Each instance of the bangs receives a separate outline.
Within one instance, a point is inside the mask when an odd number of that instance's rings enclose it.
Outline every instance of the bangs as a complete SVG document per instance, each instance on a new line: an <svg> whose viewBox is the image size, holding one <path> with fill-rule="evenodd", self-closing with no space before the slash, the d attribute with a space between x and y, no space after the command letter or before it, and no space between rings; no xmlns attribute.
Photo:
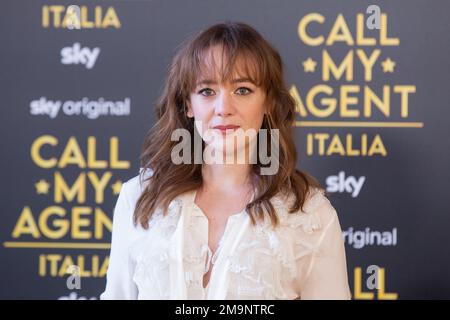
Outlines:
<svg viewBox="0 0 450 320"><path fill-rule="evenodd" d="M267 69L264 65L265 61L256 52L244 47L234 47L225 41L224 43L213 44L202 48L193 55L191 74L189 86L190 91L194 90L200 81L210 80L220 83L230 82L235 79L242 78L247 79L255 85L267 89L267 77L265 71Z"/></svg>

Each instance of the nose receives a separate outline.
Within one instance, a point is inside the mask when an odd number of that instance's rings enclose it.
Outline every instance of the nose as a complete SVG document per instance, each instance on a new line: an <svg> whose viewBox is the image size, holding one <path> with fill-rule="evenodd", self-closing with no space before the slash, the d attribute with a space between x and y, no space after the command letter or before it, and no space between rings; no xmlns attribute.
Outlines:
<svg viewBox="0 0 450 320"><path fill-rule="evenodd" d="M218 96L215 107L215 114L222 117L231 115L233 112L232 98L230 93L226 90L221 90L221 92Z"/></svg>

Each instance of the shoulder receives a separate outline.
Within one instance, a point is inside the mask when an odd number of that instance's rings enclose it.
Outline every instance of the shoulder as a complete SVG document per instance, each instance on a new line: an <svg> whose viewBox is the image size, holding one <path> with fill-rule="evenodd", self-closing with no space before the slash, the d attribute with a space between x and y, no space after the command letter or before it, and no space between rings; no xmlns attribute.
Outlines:
<svg viewBox="0 0 450 320"><path fill-rule="evenodd" d="M141 167L139 174L134 176L122 183L121 189L114 208L113 215L113 229L118 230L123 230L124 232L128 232L135 229L134 221L133 217L137 201L145 188L145 184L148 183L145 178L149 177L152 173L151 171L146 172Z"/></svg>
<svg viewBox="0 0 450 320"><path fill-rule="evenodd" d="M302 208L295 212L290 213L289 210L295 200L294 194L289 195L289 197L279 195L273 198L272 200L280 220L280 224L294 228L300 228L307 233L312 233L316 231L322 230L335 220L337 219L337 212L325 194L325 190L318 188L311 188L308 192Z"/></svg>
<svg viewBox="0 0 450 320"><path fill-rule="evenodd" d="M337 219L337 213L335 209L330 201L325 194L325 190L317 188L312 188L308 194L307 198L304 205L303 212L309 213L315 215L320 222L321 226L325 226Z"/></svg>
<svg viewBox="0 0 450 320"><path fill-rule="evenodd" d="M139 174L134 176L123 183L121 191L124 195L130 206L134 207L138 199L148 183L148 179L152 176L153 172L151 169L140 168Z"/></svg>

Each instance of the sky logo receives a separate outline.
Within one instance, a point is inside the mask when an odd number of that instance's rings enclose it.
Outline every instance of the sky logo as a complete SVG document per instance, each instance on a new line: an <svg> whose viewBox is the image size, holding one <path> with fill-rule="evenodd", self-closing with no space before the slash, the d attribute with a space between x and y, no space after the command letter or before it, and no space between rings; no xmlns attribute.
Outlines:
<svg viewBox="0 0 450 320"><path fill-rule="evenodd" d="M100 52L100 48L97 47L92 49L85 47L82 48L80 43L76 42L70 47L64 47L61 51L61 63L66 65L75 64L80 64L84 65L88 69L92 69L94 66Z"/></svg>
<svg viewBox="0 0 450 320"><path fill-rule="evenodd" d="M359 194L365 181L365 175L358 178L351 176L346 177L344 171L340 171L337 175L328 176L326 179L326 186L327 184L326 192L335 192L344 193L342 192L350 193L353 198L356 198Z"/></svg>

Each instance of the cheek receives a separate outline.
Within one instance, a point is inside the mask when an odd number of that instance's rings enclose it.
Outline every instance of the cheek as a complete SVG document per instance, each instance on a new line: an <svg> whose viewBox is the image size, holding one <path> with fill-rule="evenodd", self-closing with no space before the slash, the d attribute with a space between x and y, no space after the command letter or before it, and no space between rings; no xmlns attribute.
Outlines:
<svg viewBox="0 0 450 320"><path fill-rule="evenodd" d="M211 108L208 103L194 99L190 101L192 101L192 112L194 117L195 125L199 134L203 137L205 134L205 132L208 128L209 123L211 119Z"/></svg>
<svg viewBox="0 0 450 320"><path fill-rule="evenodd" d="M210 112L211 107L209 104L201 100L197 99L193 99L192 102L192 112L194 117L196 121L204 121L202 122L208 121L208 117L210 117L211 110Z"/></svg>
<svg viewBox="0 0 450 320"><path fill-rule="evenodd" d="M244 108L242 113L241 113L243 118L245 119L245 123L248 128L252 128L256 130L260 129L261 127L264 115L264 111L262 105L258 103L259 104L252 105L248 105L247 108Z"/></svg>

